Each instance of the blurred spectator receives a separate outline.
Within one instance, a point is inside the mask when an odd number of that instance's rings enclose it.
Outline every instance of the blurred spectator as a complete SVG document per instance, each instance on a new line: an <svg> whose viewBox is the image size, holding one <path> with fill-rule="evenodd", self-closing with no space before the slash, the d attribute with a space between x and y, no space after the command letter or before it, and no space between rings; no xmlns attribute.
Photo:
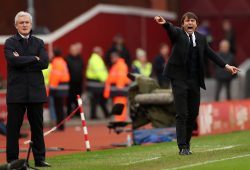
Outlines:
<svg viewBox="0 0 250 170"><path fill-rule="evenodd" d="M53 97L54 102L55 106L56 118L57 119L56 122L58 124L63 120L65 116L63 107L64 105L64 98L67 97L68 93L69 86L68 85L70 78L69 72L68 71L67 64L62 55L61 51L57 49L55 49L54 52L54 58L52 59L50 76L49 77L49 93L51 97ZM64 124L62 124L59 128L58 126L58 130L64 130Z"/></svg>
<svg viewBox="0 0 250 170"><path fill-rule="evenodd" d="M5 136L6 136L7 130L6 125L5 125L3 120L0 120L0 134L1 134Z"/></svg>
<svg viewBox="0 0 250 170"><path fill-rule="evenodd" d="M198 32L204 35L205 35L207 42L209 45L210 46L212 45L213 39L210 28L210 22L207 20L203 20L201 24L198 26L197 31Z"/></svg>
<svg viewBox="0 0 250 170"><path fill-rule="evenodd" d="M48 104L50 116L51 125L52 125L53 127L56 122L56 116L54 102L53 97L49 95L49 82L51 69L52 65L51 67L51 60L50 62L47 69L42 70L43 76L44 76L44 80L46 88L46 92L48 97ZM53 55L52 53L51 58Z"/></svg>
<svg viewBox="0 0 250 170"><path fill-rule="evenodd" d="M231 54L236 55L236 35L232 27L231 23L228 19L224 19L226 20L223 20L222 24L222 28L224 32L224 39L228 40L230 45L230 51L229 49L230 53L233 53Z"/></svg>
<svg viewBox="0 0 250 170"><path fill-rule="evenodd" d="M129 52L126 48L124 44L124 40L121 34L116 34L118 35L115 35L113 39L113 43L111 47L107 52L105 56L105 59L106 63L108 66L110 68L112 64L111 57L111 53L114 52L118 52L120 56L124 59L126 63L129 68L131 67L131 58Z"/></svg>
<svg viewBox="0 0 250 170"><path fill-rule="evenodd" d="M111 60L113 65L112 66L110 69L108 77L106 81L104 93L104 97L107 98L109 98L110 97L111 85L114 85L119 91L119 89L123 89L126 85L128 85L130 81L127 76L128 72L128 67L123 58L119 56L120 55L116 52L112 52L114 53L111 53ZM127 121L127 97L125 96L114 96L113 99L113 103L115 104L120 103L125 105L123 106L125 106L121 115L117 116L117 115L114 117L115 121Z"/></svg>
<svg viewBox="0 0 250 170"><path fill-rule="evenodd" d="M165 64L168 60L169 56L169 47L166 43L162 43L160 46L159 50L159 54L154 58L153 67L153 71L156 77L161 88L169 88L170 86L170 80L165 76L163 76L163 72L165 65Z"/></svg>
<svg viewBox="0 0 250 170"><path fill-rule="evenodd" d="M0 73L0 89L3 89L4 87L4 81L2 75Z"/></svg>
<svg viewBox="0 0 250 170"><path fill-rule="evenodd" d="M48 68L43 70L42 71L44 78L44 82L46 87L47 93L48 95L48 89L47 89L49 85L49 79L51 68L51 63L49 63Z"/></svg>
<svg viewBox="0 0 250 170"><path fill-rule="evenodd" d="M216 67L215 73L216 83L216 89L215 100L217 101L219 100L219 96L223 86L225 86L226 90L226 96L229 101L231 98L230 88L231 80L232 80L234 76L230 73L224 69L217 66ZM230 65L234 63L234 57L232 53L230 53L230 46L229 41L224 39L224 40L221 41L219 45L219 50L218 54L224 61Z"/></svg>
<svg viewBox="0 0 250 170"><path fill-rule="evenodd" d="M70 46L70 51L69 49L70 54L66 57L66 60L70 76L69 87L69 93L67 103L67 113L70 114L78 105L76 97L77 95L81 95L82 94L83 84L83 77L84 67L82 53L82 44L80 43L75 43Z"/></svg>
<svg viewBox="0 0 250 170"><path fill-rule="evenodd" d="M136 73L141 74L148 77L151 76L152 70L152 65L151 63L147 61L147 56L146 52L142 49L141 48L137 48L136 51L136 60L133 61L132 66L132 72Z"/></svg>
<svg viewBox="0 0 250 170"><path fill-rule="evenodd" d="M103 96L103 92L106 79L107 79L108 73L106 66L102 58L103 56L103 50L101 47L97 46L93 48L93 52L90 57L88 61L86 72L87 84L87 89L89 94L91 106L90 114L90 118L93 119L98 119L96 112L96 109L98 105L100 105L106 119L107 118L109 117L109 113L107 107L107 101Z"/></svg>
<svg viewBox="0 0 250 170"><path fill-rule="evenodd" d="M6 136L7 132L7 129L5 123L4 125L4 120L0 118L0 134L4 136ZM19 138L24 138L28 137L28 134L24 133L20 133L19 136Z"/></svg>
<svg viewBox="0 0 250 170"><path fill-rule="evenodd" d="M203 20L200 26L198 26L197 31L198 32L204 35L205 35L207 42L209 45L210 46L212 45L213 39L210 28L210 22L207 20ZM205 76L207 77L211 77L210 64L210 60L208 60L208 59L205 55L204 57L204 64Z"/></svg>

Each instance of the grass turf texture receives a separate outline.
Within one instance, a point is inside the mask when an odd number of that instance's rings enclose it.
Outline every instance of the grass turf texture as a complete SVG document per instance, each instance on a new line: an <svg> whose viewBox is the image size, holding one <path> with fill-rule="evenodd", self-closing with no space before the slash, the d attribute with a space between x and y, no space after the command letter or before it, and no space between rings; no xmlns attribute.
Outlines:
<svg viewBox="0 0 250 170"><path fill-rule="evenodd" d="M86 152L75 154L48 158L47 161L53 166L47 169L54 170L130 170L158 170L181 169L204 170L220 170L224 169L231 170L241 170L250 169L250 131L245 131L241 132L237 132L228 134L208 136L196 138L193 138L192 143L192 147L193 155L185 156L179 156L176 144L176 142L163 143L150 145L135 146L127 148L112 149L92 152Z"/></svg>

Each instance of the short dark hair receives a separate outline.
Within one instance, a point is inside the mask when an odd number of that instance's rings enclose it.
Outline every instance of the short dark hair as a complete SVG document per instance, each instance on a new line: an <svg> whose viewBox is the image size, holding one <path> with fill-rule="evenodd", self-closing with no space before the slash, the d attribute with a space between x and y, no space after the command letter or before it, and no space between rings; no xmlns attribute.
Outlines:
<svg viewBox="0 0 250 170"><path fill-rule="evenodd" d="M191 19L195 19L196 21L197 22L198 22L198 18L195 13L191 12L187 12L184 14L183 15L181 19L181 26L184 22L185 18Z"/></svg>
<svg viewBox="0 0 250 170"><path fill-rule="evenodd" d="M60 49L59 48L55 48L53 51L54 56L62 56L62 53Z"/></svg>

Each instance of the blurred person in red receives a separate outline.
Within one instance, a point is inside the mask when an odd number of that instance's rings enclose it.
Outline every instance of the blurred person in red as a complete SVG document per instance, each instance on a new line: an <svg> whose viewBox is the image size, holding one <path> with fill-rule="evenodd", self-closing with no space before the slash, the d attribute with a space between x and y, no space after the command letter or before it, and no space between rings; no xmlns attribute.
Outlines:
<svg viewBox="0 0 250 170"><path fill-rule="evenodd" d="M67 113L70 114L78 105L76 97L77 95L81 95L83 90L83 78L84 66L82 54L82 44L78 42L71 45L70 46L70 51L69 49L70 54L66 57L67 66L69 71L70 76L69 87L69 91L67 103ZM76 114L79 115L81 114Z"/></svg>
<svg viewBox="0 0 250 170"><path fill-rule="evenodd" d="M162 43L160 46L159 50L159 54L155 57L154 56L153 67L153 72L156 77L159 84L161 88L169 88L170 86L170 81L167 77L163 75L163 71L166 63L167 63L169 56L169 47L166 43Z"/></svg>
<svg viewBox="0 0 250 170"><path fill-rule="evenodd" d="M65 61L61 51L59 49L55 49L54 52L54 56L51 63L51 69L49 79L49 93L50 97L53 97L53 99L55 107L56 119L56 123L58 124L64 119L65 115L63 107L64 105L64 99L68 96L69 84L70 77L66 61ZM63 131L65 127L64 128L64 124L62 124L59 128L58 126L58 130Z"/></svg>
<svg viewBox="0 0 250 170"><path fill-rule="evenodd" d="M103 50L101 47L98 46L94 47L93 52L90 57L88 61L86 72L87 84L87 91L89 95L91 108L90 113L90 119L98 119L96 111L98 104L101 108L104 114L104 117L107 118L109 117L109 112L108 112L106 99L103 96L103 94L105 82L108 76L108 71L102 57L103 55Z"/></svg>
<svg viewBox="0 0 250 170"><path fill-rule="evenodd" d="M123 58L129 68L131 67L131 58L130 54L128 50L125 46L124 41L124 39L121 34L116 34L113 39L113 41L112 45L108 50L105 55L105 61L109 69L112 66L111 55L113 52L118 52L120 56L121 57Z"/></svg>
<svg viewBox="0 0 250 170"><path fill-rule="evenodd" d="M119 56L118 52L112 52L111 55L112 67L111 67L109 72L108 77L105 84L104 95L105 98L109 98L110 96L111 87L112 85L116 87L118 90L123 88L131 82L127 76L128 72L128 67L123 58ZM119 103L124 104L124 108L121 115L115 115L114 119L116 120L114 121L127 121L128 117L127 116L127 110L128 112L127 105L127 97L125 96L120 96L118 95L113 97L113 103L115 104Z"/></svg>

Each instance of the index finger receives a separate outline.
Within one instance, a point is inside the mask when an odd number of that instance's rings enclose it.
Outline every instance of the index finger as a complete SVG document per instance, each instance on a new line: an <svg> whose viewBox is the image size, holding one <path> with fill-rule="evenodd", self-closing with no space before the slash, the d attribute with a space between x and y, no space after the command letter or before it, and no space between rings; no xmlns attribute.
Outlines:
<svg viewBox="0 0 250 170"><path fill-rule="evenodd" d="M239 72L240 72L240 69L238 68L234 68Z"/></svg>

